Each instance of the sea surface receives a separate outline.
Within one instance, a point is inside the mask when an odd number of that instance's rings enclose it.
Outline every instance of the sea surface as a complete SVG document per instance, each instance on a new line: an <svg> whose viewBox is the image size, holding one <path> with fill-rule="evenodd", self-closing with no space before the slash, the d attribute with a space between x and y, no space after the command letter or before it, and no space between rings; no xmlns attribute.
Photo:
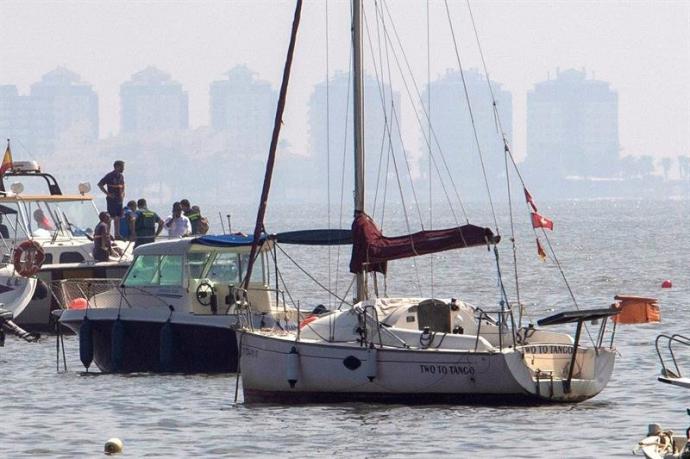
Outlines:
<svg viewBox="0 0 690 459"><path fill-rule="evenodd" d="M124 443L124 457L436 457L630 457L632 447L645 435L648 423L655 422L681 433L690 423L685 409L690 407L690 391L657 382L660 366L653 343L659 333L690 333L690 202L682 200L649 201L557 201L540 206L540 212L556 222L548 242L540 232L542 246L552 245L580 308L607 307L618 293L657 297L661 304L662 323L618 327L614 341L619 353L611 382L598 397L578 404L529 407L458 405L412 406L358 403L304 406L244 405L240 388L235 402L236 375L101 375L93 370L87 374L79 362L76 336L65 337L68 372L57 372L55 338L47 336L34 345L8 337L5 347L0 349L0 457L100 457L107 439L118 436ZM453 296L487 307L495 307L498 297L495 255L482 247L391 263L387 282L379 281L379 294ZM529 312L525 322L575 307L553 258L542 264L536 255L535 237L522 204L515 214L520 299ZM304 270L326 287L347 298L349 250L282 247ZM295 206L269 210L267 230L276 231L339 225L340 218L327 218L327 209ZM290 287L290 296L306 309L320 302L337 306L279 251L279 268ZM497 220L503 240L500 245L501 275L514 302L515 278L507 208L497 206ZM406 229L403 211L390 209L382 222L385 233L399 234ZM233 230L251 231L255 209L233 209ZM469 206L469 222L495 227L492 216L478 211L486 206ZM454 223L450 213L439 210L433 228ZM674 282L671 289L660 288L665 278Z"/></svg>

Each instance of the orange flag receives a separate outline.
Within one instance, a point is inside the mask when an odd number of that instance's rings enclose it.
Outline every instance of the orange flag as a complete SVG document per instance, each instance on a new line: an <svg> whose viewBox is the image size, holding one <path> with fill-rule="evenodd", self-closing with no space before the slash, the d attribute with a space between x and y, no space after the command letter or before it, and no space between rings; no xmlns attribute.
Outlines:
<svg viewBox="0 0 690 459"><path fill-rule="evenodd" d="M537 252L538 256L542 262L544 262L546 258L546 254L543 248L540 243L539 238L536 239L537 248Z"/></svg>
<svg viewBox="0 0 690 459"><path fill-rule="evenodd" d="M8 139L8 144L1 164L0 165L0 177L4 176L7 171L12 169L13 166L12 157L9 141Z"/></svg>

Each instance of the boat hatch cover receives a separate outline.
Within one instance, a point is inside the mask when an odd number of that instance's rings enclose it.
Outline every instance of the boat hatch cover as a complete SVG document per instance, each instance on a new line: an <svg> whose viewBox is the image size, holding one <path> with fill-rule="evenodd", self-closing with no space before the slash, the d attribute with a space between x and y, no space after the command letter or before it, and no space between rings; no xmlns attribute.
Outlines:
<svg viewBox="0 0 690 459"><path fill-rule="evenodd" d="M599 309L565 311L542 319L537 322L539 326L557 325L560 324L582 322L594 320L611 316L618 314L621 310L614 308L601 308Z"/></svg>
<svg viewBox="0 0 690 459"><path fill-rule="evenodd" d="M251 246L253 242L253 236L241 234L225 234L223 235L208 235L199 237L192 240L191 243L211 246L230 247ZM262 235L259 242L263 243L266 239L265 235Z"/></svg>

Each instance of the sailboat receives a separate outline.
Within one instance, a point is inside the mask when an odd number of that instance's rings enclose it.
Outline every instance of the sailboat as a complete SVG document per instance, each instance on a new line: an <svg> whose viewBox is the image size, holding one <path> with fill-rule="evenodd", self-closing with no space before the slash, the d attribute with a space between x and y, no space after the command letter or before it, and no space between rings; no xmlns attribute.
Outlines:
<svg viewBox="0 0 690 459"><path fill-rule="evenodd" d="M612 375L616 352L612 340L605 340L608 319L619 311L611 308L565 311L538 321L538 327L517 325L510 302L503 300L498 308L476 306L456 298L374 297L368 293L367 275L374 272L385 273L388 261L447 250L482 246L495 250L501 238L489 228L467 225L447 229L423 231L405 236L385 237L364 208L364 180L362 62L362 0L352 0L355 182L354 221L352 225L352 254L349 270L356 275L355 301L351 307L311 317L294 333L246 328L238 333L241 379L245 403L264 402L294 403L360 401L416 403L455 402L521 403L579 402L595 396L604 388ZM600 328L590 348L581 343L583 326L597 320ZM539 327L573 323L576 327L575 336ZM288 73L301 4L298 0L286 68ZM263 210L259 209L255 236L263 229ZM270 174L268 167L261 203L265 203Z"/></svg>

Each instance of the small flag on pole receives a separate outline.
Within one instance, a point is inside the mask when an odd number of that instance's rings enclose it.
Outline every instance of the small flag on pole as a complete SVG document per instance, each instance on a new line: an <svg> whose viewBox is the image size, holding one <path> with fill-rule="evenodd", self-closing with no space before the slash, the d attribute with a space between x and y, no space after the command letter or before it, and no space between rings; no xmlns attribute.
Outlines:
<svg viewBox="0 0 690 459"><path fill-rule="evenodd" d="M537 253L540 260L540 261L544 262L546 258L546 253L540 243L539 238L537 238L536 241L537 249Z"/></svg>
<svg viewBox="0 0 690 459"><path fill-rule="evenodd" d="M531 217L533 228L543 228L553 230L553 221L535 212L531 212Z"/></svg>
<svg viewBox="0 0 690 459"><path fill-rule="evenodd" d="M10 146L10 141L8 138L7 143L7 147L1 164L0 165L0 177L4 176L7 171L12 169L13 166L12 157Z"/></svg>
<svg viewBox="0 0 690 459"><path fill-rule="evenodd" d="M530 206L534 212L538 212L538 210L532 196L531 195L527 189L523 187L526 201Z"/></svg>

